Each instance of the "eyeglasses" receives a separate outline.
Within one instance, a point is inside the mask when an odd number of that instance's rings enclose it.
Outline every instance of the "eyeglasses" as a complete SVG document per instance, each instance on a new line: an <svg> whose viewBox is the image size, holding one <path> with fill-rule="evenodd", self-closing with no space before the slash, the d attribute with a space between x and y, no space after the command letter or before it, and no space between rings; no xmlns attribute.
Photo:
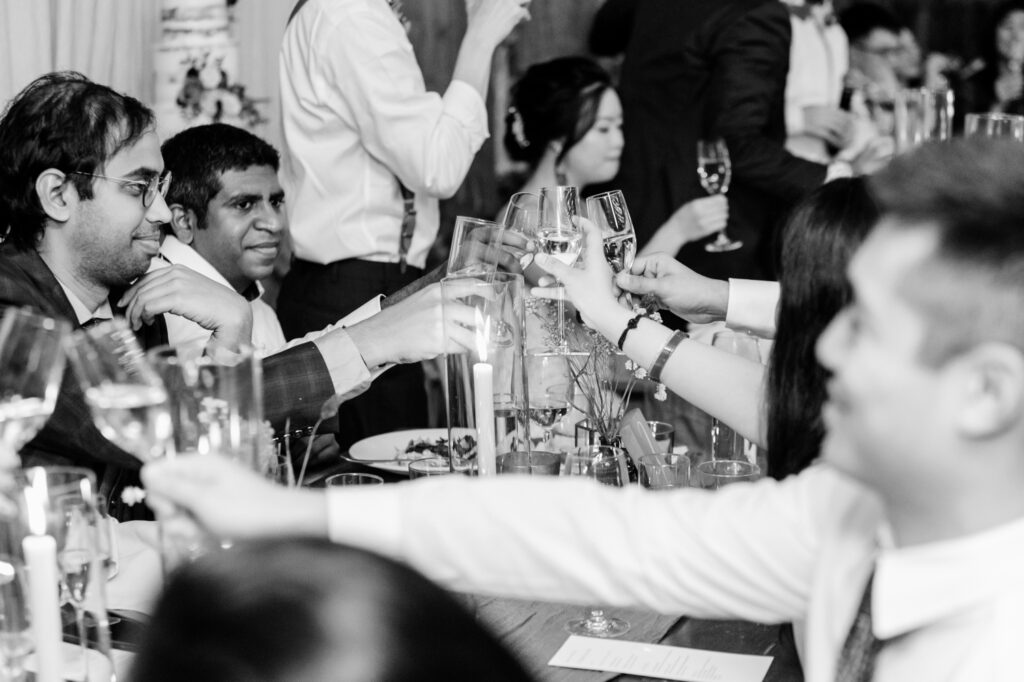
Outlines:
<svg viewBox="0 0 1024 682"><path fill-rule="evenodd" d="M154 176L148 181L132 180L76 171L72 171L69 173L112 181L117 183L128 190L131 195L141 197L144 209L152 205L158 192L161 197L166 197L168 192L172 176L170 171L165 172L162 176Z"/></svg>

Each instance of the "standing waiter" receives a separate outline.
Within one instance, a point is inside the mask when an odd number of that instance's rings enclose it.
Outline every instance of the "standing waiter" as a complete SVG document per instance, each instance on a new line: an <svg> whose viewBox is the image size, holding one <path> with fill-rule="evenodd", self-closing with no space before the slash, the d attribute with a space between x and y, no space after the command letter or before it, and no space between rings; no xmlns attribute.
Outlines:
<svg viewBox="0 0 1024 682"><path fill-rule="evenodd" d="M295 258L279 295L278 316L289 339L333 323L377 293L391 293L420 276L439 227L438 199L451 196L461 184L476 153L488 135L485 101L493 50L527 14L528 0L466 0L467 25L450 84L443 95L427 91L407 34L408 24L399 0L299 0L285 33L279 62L285 143L281 179L286 191ZM427 410L422 368L417 364L392 368L364 394L340 407L339 441L342 448L369 434L427 425Z"/></svg>

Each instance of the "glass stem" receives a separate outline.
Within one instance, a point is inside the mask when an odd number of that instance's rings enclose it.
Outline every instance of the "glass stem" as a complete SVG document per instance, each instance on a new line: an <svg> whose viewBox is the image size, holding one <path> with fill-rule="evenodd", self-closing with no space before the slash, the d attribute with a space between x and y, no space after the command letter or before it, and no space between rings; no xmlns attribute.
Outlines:
<svg viewBox="0 0 1024 682"><path fill-rule="evenodd" d="M74 603L76 623L83 658L83 664L84 678L85 682L89 682L88 644L88 638L85 620L85 611L82 605Z"/></svg>

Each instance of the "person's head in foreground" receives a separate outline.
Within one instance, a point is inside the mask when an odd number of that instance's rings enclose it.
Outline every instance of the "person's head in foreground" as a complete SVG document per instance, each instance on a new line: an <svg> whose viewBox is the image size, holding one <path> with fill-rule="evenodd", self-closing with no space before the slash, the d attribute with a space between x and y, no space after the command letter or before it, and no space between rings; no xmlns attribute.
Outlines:
<svg viewBox="0 0 1024 682"><path fill-rule="evenodd" d="M49 73L30 84L9 103L0 122L0 228L5 244L20 250L37 249L50 268L83 298L103 299L110 288L124 286L145 273L159 246L159 226L171 218L163 197L168 185L151 111L140 102L72 72Z"/></svg>
<svg viewBox="0 0 1024 682"><path fill-rule="evenodd" d="M410 568L380 556L324 540L292 539L246 543L207 556L174 572L162 593L131 671L131 679L140 682L322 682L404 682L442 680L530 681L524 668L447 593Z"/></svg>
<svg viewBox="0 0 1024 682"><path fill-rule="evenodd" d="M826 373L816 361L815 344L819 336L838 311L849 302L851 295L846 269L852 256L878 219L878 208L863 178L846 178L832 181L816 189L794 209L781 233L780 289L775 340L769 365L767 390L769 474L777 479L800 471L819 455L824 429L820 416L825 397Z"/></svg>
<svg viewBox="0 0 1024 682"><path fill-rule="evenodd" d="M512 159L528 163L533 174L545 176L543 184L567 184L581 187L610 180L617 174L623 145L622 126L622 107L608 73L596 63L585 57L565 57L531 66L513 87L504 138L505 147Z"/></svg>
<svg viewBox="0 0 1024 682"><path fill-rule="evenodd" d="M242 129L224 124L211 124L190 128L177 134L163 144L162 151L167 168L173 174L174 182L166 199L174 217L170 226L178 239L194 248L240 293L256 282L271 275L287 225L284 204L284 192L278 180L279 155L273 147L258 137Z"/></svg>
<svg viewBox="0 0 1024 682"><path fill-rule="evenodd" d="M883 217L855 255L848 270L854 299L832 322L818 341L818 357L831 376L823 415L827 431L823 459L881 492L893 516L915 519L903 529L918 536L954 536L1024 515L1024 497L1019 492L1024 476L1024 154L1024 147L983 140L961 140L924 146L899 158L869 181ZM937 527L935 520L954 516L960 527Z"/></svg>

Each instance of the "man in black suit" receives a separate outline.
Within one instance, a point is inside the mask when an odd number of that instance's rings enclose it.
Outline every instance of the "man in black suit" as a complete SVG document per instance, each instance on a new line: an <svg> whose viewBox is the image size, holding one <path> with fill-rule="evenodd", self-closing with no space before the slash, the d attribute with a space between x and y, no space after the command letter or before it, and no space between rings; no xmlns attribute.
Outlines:
<svg viewBox="0 0 1024 682"><path fill-rule="evenodd" d="M213 331L212 344L230 350L250 340L252 317L247 302L236 293L182 266L156 284L131 283L144 275L158 249L161 225L172 218L164 198L169 184L151 111L139 102L74 73L52 73L35 80L10 103L0 123L0 305L24 305L81 326L113 317L125 304L140 312L131 315L147 348L167 341L162 314L182 315ZM264 359L265 416L279 429L288 418L293 429L316 422L325 401L340 392L363 390L370 380L369 368L432 357L444 349L445 336L440 320L440 296L424 301L417 297L409 302L436 310L436 324L427 324L408 335L399 334L404 316L399 305L362 324L360 331L339 329ZM38 435L22 451L23 464L72 464L94 468L106 495L135 482L139 461L102 437L94 426L70 367L65 373L55 412ZM359 362L365 377L358 385L337 385L337 367Z"/></svg>

